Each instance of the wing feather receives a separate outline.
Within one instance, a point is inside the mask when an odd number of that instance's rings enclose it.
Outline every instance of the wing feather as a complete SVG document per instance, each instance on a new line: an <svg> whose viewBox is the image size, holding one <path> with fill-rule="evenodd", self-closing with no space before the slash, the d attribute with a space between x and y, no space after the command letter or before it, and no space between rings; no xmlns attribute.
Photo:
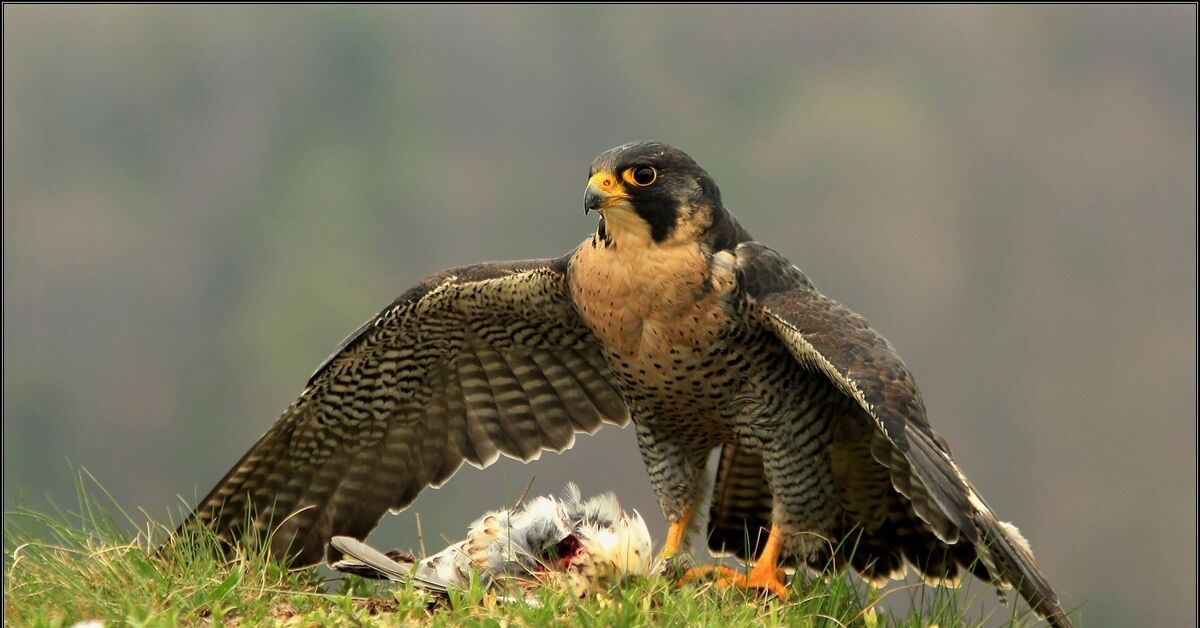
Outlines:
<svg viewBox="0 0 1200 628"><path fill-rule="evenodd" d="M602 416L589 397L581 383L563 362L566 352L561 355L550 352L539 352L532 353L533 360L545 377L545 381L554 389L563 409L569 416L575 430L593 434L601 426Z"/></svg>
<svg viewBox="0 0 1200 628"><path fill-rule="evenodd" d="M304 566L323 561L331 536L365 537L387 509L403 509L428 485L441 485L465 462L480 466L491 464L501 454L522 460L537 458L543 449L560 451L571 446L576 431L592 433L604 422L625 425L630 417L596 342L570 302L565 259L486 264L446 271L427 278L347 337L314 373L300 396L198 505L190 520L209 525L232 543L243 538L247 520L258 533L273 531L271 550L276 556L292 558L292 566Z"/></svg>

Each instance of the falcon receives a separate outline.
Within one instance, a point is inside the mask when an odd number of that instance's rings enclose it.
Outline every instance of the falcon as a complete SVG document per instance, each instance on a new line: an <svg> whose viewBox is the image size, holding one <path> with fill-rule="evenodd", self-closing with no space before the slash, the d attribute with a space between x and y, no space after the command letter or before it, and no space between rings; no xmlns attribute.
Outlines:
<svg viewBox="0 0 1200 628"><path fill-rule="evenodd" d="M384 555L351 537L336 536L330 541L333 548L351 557L331 564L334 569L371 578L413 583L416 587L440 593L468 589L472 573L493 589L505 590L508 583L524 590L555 583L565 586L580 598L628 576L649 575L651 568L651 540L645 522L636 511L632 514L622 511L615 495L609 492L584 501L576 484L568 484L559 500L545 495L511 509L488 512L472 524L466 538L419 562L395 550Z"/></svg>
<svg viewBox="0 0 1200 628"><path fill-rule="evenodd" d="M192 516L230 542L271 533L271 552L298 567L325 561L333 535L364 539L386 511L406 508L426 486L442 486L464 462L485 468L502 454L525 461L570 448L577 432L593 433L604 423L634 425L638 445L669 529L663 557L683 553L706 492L705 469L710 452L720 450L707 527L708 548L755 561L748 574L720 571L721 583L785 594L780 567L848 567L873 583L901 577L909 564L930 582L955 582L966 571L1001 588L1015 587L1036 613L1058 627L1071 624L1018 528L998 518L956 463L945 440L931 428L916 382L893 347L860 316L823 294L782 255L752 238L725 207L715 180L683 151L662 142L640 141L609 149L591 162L583 210L600 214L595 232L563 258L470 265L430 275L352 333L314 373L297 399L200 503Z"/></svg>

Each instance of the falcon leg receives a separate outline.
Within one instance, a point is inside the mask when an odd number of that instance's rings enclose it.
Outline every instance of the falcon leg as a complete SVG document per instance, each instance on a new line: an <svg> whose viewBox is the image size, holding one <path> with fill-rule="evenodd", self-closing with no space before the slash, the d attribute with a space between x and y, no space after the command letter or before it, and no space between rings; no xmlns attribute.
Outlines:
<svg viewBox="0 0 1200 628"><path fill-rule="evenodd" d="M660 506L669 526L665 548L660 555L661 560L670 559L684 552L688 545L688 538L703 477L703 471L707 458L708 449L698 447L694 448L679 442L670 433L653 429L649 420L635 421L638 444Z"/></svg>
<svg viewBox="0 0 1200 628"><path fill-rule="evenodd" d="M668 530L665 546L660 556L662 560L670 559L679 554L687 537L687 533L691 523L693 513L690 507L680 519L670 523Z"/></svg>
<svg viewBox="0 0 1200 628"><path fill-rule="evenodd" d="M809 411L786 421L770 421L771 408L762 408L759 422L749 421L745 424L744 442L750 450L760 450L763 459L764 471L774 503L769 537L749 574L743 574L727 568L709 569L718 573L717 585L766 590L785 600L787 595L779 567L780 559L785 550L802 565L822 555L824 544L820 532L831 529L834 512L833 481L827 452L830 439L827 416L822 412ZM765 429L769 431L771 438L762 438ZM684 575L692 578L699 576L698 572Z"/></svg>
<svg viewBox="0 0 1200 628"><path fill-rule="evenodd" d="M713 572L720 574L716 581L717 586L722 587L734 586L745 589L762 589L772 593L781 600L787 600L787 592L778 566L783 544L783 533L778 525L772 525L766 545L756 561L752 570L747 574L722 566L698 568L689 570L684 575L682 582L688 582Z"/></svg>

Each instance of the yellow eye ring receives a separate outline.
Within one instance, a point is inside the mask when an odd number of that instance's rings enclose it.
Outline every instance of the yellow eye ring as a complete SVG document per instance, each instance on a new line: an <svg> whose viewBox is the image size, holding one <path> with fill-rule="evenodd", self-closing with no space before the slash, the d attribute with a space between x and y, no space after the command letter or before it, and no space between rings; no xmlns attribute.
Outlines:
<svg viewBox="0 0 1200 628"><path fill-rule="evenodd" d="M645 187L654 183L658 177L658 172L654 167L643 165L627 168L622 174L622 179L629 184L638 187Z"/></svg>

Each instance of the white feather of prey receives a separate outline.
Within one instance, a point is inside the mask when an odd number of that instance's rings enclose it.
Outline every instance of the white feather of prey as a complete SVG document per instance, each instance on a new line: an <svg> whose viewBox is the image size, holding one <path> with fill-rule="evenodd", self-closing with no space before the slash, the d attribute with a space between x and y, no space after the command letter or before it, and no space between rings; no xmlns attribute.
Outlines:
<svg viewBox="0 0 1200 628"><path fill-rule="evenodd" d="M606 493L584 501L577 486L572 483L567 485L560 497L544 496L526 501L515 508L488 512L471 524L466 538L421 561L406 560L398 554L384 555L351 538L335 536L331 544L350 558L334 563L335 569L372 577L414 582L416 586L442 592L452 588L467 588L473 573L490 587L501 588L513 585L526 589L542 586L564 586L580 597L619 582L623 577L650 574L652 561L652 545L648 529L640 513L624 513L614 493Z"/></svg>

